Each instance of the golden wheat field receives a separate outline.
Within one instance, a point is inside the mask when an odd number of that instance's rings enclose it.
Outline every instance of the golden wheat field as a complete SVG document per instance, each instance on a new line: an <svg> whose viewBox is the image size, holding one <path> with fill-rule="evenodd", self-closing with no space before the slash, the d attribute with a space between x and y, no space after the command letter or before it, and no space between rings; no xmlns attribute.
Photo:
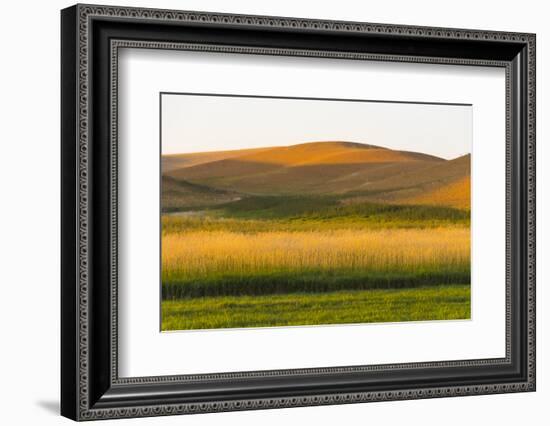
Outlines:
<svg viewBox="0 0 550 426"><path fill-rule="evenodd" d="M343 230L312 232L263 232L254 234L218 231L197 231L173 233L162 236L162 270L164 282L170 282L177 278L185 281L223 274L252 275L275 271L289 271L306 270L333 271L343 269L348 271L379 272L412 271L426 269L470 267L470 228L439 228L430 230L418 229Z"/></svg>

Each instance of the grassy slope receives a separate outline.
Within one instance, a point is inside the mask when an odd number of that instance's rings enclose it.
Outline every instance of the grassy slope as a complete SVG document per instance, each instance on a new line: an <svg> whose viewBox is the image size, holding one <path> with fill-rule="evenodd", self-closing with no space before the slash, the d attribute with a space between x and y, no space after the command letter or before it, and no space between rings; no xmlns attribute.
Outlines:
<svg viewBox="0 0 550 426"><path fill-rule="evenodd" d="M245 154L237 158L242 162L269 163L288 167L312 164L343 164L366 163L385 163L392 162L427 161L442 162L440 158L424 154L389 149L371 145L347 142L312 142L283 147L275 147L268 150Z"/></svg>
<svg viewBox="0 0 550 426"><path fill-rule="evenodd" d="M239 199L239 195L230 191L226 191L188 182L183 180L177 180L168 176L162 176L162 198L161 203L163 212L180 211L184 205L185 209L194 210L207 208Z"/></svg>
<svg viewBox="0 0 550 426"><path fill-rule="evenodd" d="M346 194L348 197L347 202L361 203L367 201L394 204L411 204L452 206L469 210L470 206L470 192L455 193L456 197L452 204L438 196L440 188L444 191L448 186L460 181L470 178L470 155L466 155L443 163L431 164L425 166L413 168L403 168L392 170L385 177L382 173L379 179L371 180L365 185Z"/></svg>
<svg viewBox="0 0 550 426"><path fill-rule="evenodd" d="M421 226L421 222L442 221L449 223L469 223L469 212L444 206L383 204L370 202L354 203L345 203L346 197L326 195L328 196L254 196L217 206L218 214L226 218L257 219L291 219L304 221L311 220L317 220L328 221L336 219L358 220L372 223L381 222L400 222L405 228L413 222Z"/></svg>
<svg viewBox="0 0 550 426"><path fill-rule="evenodd" d="M181 179L223 189L230 189L238 192L252 194L277 195L297 193L327 193L344 192L355 189L360 189L365 182L376 181L396 174L445 163L443 159L419 153L392 150L363 144L340 142L319 142L273 148L251 152L245 150L240 156L235 155L216 161L206 162L189 167L167 170L167 174L176 179Z"/></svg>
<svg viewBox="0 0 550 426"><path fill-rule="evenodd" d="M471 181L470 176L464 176L453 182L416 196L403 200L404 203L413 204L432 204L451 207L461 209L468 210L470 209L471 189Z"/></svg>
<svg viewBox="0 0 550 426"><path fill-rule="evenodd" d="M211 153L186 154L163 157L163 172L166 178L198 184L206 188L223 190L240 194L241 198L252 195L277 196L312 194L339 195L349 203L362 203L366 201L390 203L410 203L413 199L418 204L432 205L440 203L437 190L470 176L470 154L450 161L419 153L392 150L363 144L336 142L318 142L282 147ZM466 208L470 205L466 194L456 193L459 199L448 205ZM193 205L182 198L177 204L172 203L174 208L187 209ZM213 198L213 204L219 204L219 200ZM432 192L435 199L429 198Z"/></svg>
<svg viewBox="0 0 550 426"><path fill-rule="evenodd" d="M470 319L470 285L454 285L428 288L389 290L344 291L319 294L306 294L274 295L259 297L242 296L234 297L213 297L174 301L164 301L162 305L162 330L175 330L306 325L387 322L464 319Z"/></svg>

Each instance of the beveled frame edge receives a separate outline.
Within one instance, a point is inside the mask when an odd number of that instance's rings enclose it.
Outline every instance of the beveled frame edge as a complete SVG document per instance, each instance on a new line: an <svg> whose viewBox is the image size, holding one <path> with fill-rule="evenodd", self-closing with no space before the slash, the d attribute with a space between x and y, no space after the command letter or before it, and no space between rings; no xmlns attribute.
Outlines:
<svg viewBox="0 0 550 426"><path fill-rule="evenodd" d="M466 30L301 19L160 10L78 5L64 11L62 27L62 48L65 52L74 51L74 57L66 54L69 63L62 58L62 135L62 179L75 179L62 185L62 252L63 262L62 309L63 331L66 338L62 353L62 383L66 389L62 394L62 413L71 418L80 420L236 410L331 404L371 401L424 398L535 390L535 150L535 36L531 34L505 33L492 31ZM528 235L526 243L527 263L526 303L528 311L526 328L527 334L527 380L523 382L476 386L457 386L360 393L343 393L308 396L224 401L196 404L166 404L128 408L90 408L88 381L89 332L88 303L87 297L89 270L88 236L89 230L89 178L87 118L89 93L88 78L88 56L89 52L88 25L92 17L117 17L145 20L216 23L243 26L314 29L318 31L326 31L392 34L409 34L415 37L430 38L508 41L526 46L527 60L526 92L528 100L522 121L527 137L525 149L528 180L525 185L526 218ZM77 102L78 111L70 111ZM66 344L68 340L74 339L74 345ZM67 324L67 319L73 319L72 324ZM69 265L76 258L76 264ZM116 252L116 244L111 248Z"/></svg>

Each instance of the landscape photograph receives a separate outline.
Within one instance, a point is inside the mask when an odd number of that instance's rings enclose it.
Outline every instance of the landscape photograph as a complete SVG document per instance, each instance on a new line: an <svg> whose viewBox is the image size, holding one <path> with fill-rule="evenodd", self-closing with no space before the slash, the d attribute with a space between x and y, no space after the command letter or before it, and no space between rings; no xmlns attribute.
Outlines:
<svg viewBox="0 0 550 426"><path fill-rule="evenodd" d="M471 293L470 223L471 201L471 105L190 94L161 94L161 331L451 320L470 319Z"/></svg>

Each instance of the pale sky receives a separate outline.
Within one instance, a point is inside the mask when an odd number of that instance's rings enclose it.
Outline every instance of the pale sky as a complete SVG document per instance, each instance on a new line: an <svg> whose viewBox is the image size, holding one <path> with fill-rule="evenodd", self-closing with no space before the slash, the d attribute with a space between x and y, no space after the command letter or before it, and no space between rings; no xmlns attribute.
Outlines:
<svg viewBox="0 0 550 426"><path fill-rule="evenodd" d="M162 134L162 154L203 152L274 146L285 146L314 141L347 141L377 145L391 149L421 152L448 159L471 153L472 133L472 105L447 105L336 101L215 96L204 96L173 94L162 94L161 130Z"/></svg>

